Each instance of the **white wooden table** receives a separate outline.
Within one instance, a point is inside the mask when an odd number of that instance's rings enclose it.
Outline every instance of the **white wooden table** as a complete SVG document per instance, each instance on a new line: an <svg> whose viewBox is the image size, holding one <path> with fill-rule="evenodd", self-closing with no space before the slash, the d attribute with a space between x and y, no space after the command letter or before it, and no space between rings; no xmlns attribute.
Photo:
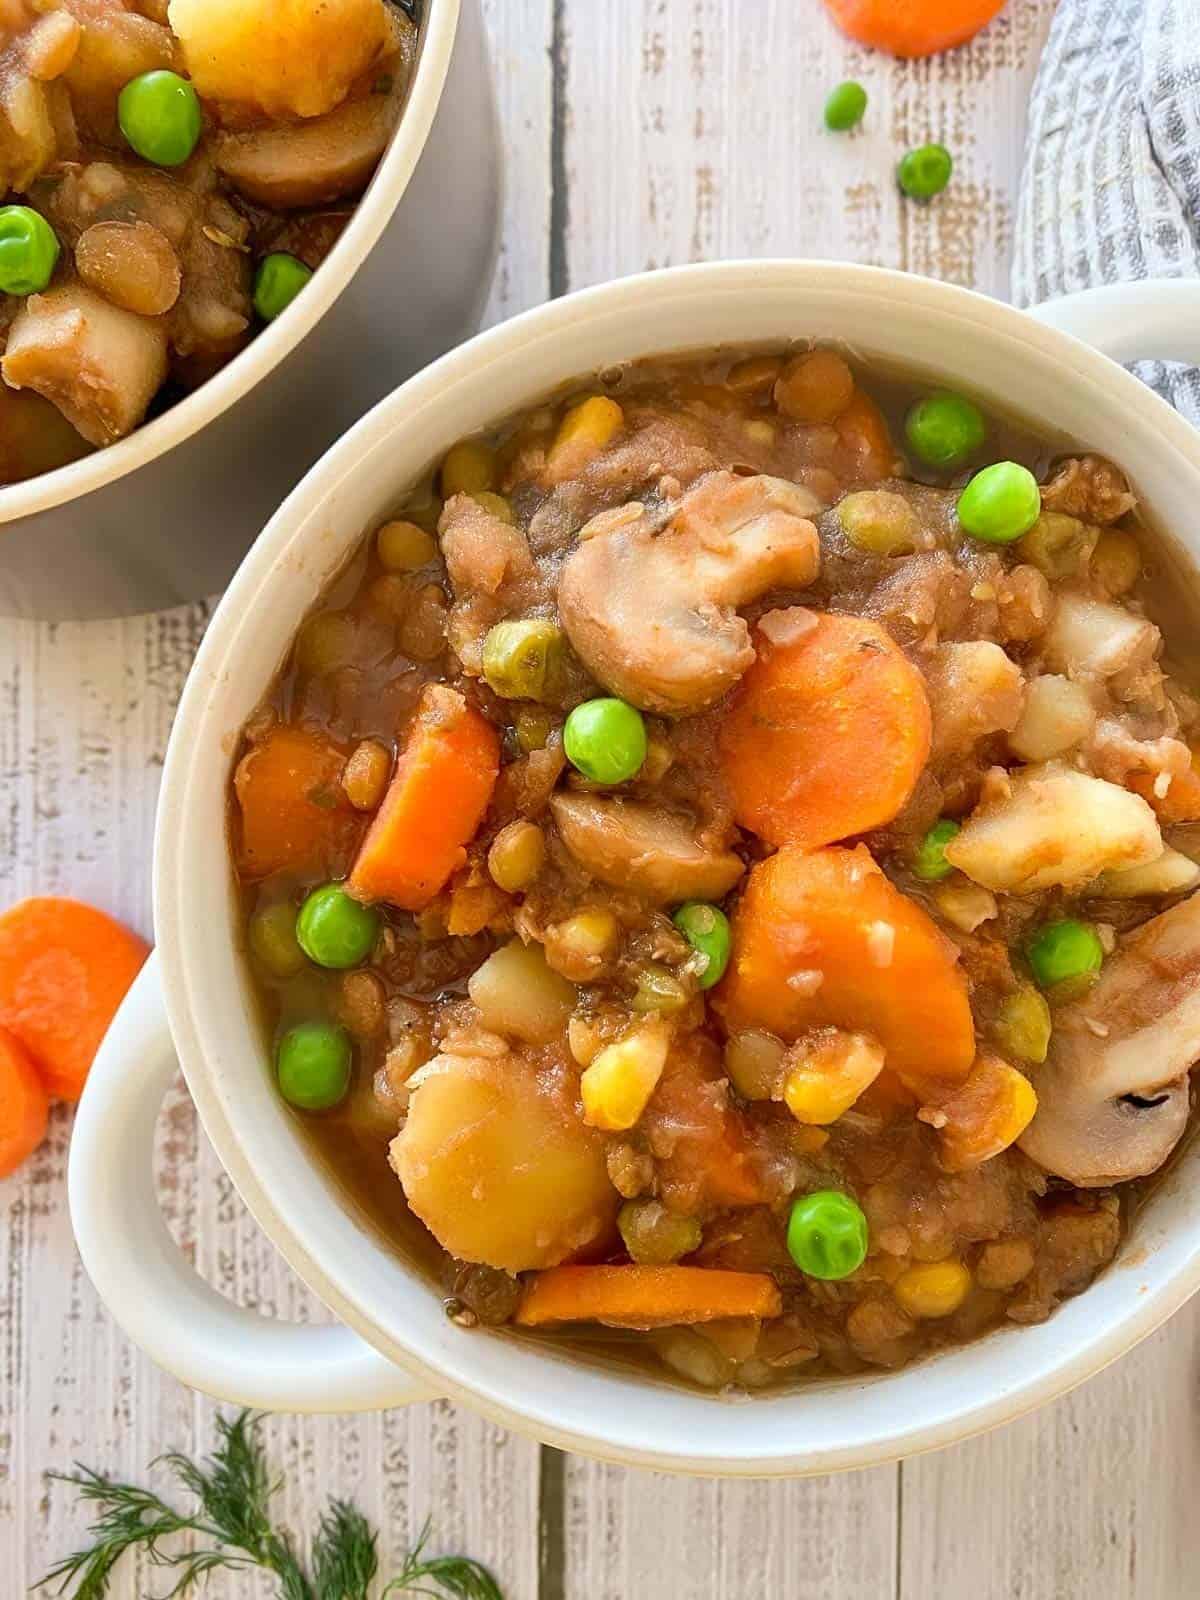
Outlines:
<svg viewBox="0 0 1200 1600"><path fill-rule="evenodd" d="M1072 1397L986 1438L899 1466L804 1482L748 1484L679 1481L562 1457L439 1402L384 1417L271 1420L270 1447L287 1481L282 1508L297 1529L308 1529L327 1493L353 1496L380 1525L386 1567L433 1511L438 1547L468 1550L493 1565L511 1600L742 1600L960 1600L1177 1600L1196 1595L1200 1565L1200 1306ZM638 269L721 255L838 255L932 274L1005 294L1026 99L1054 0L1011 0L1007 16L970 49L909 67L851 49L834 31L815 0L486 0L510 166L505 247L490 314L493 321L566 290ZM82 626L0 625L0 902L55 889L96 901L149 932L149 842L158 778L174 705L209 609L202 605L152 618ZM43 1476L75 1459L135 1476L159 1450L206 1448L214 1409L154 1369L114 1327L80 1272L66 1213L64 1171L71 1119L60 1108L45 1148L0 1190L0 1597L16 1597L70 1546L83 1525L68 1496ZM284 1316L321 1315L242 1211L180 1091L161 1118L161 1197L178 1235L204 1274L244 1302ZM891 176L898 149L934 137L951 147L958 163L952 188L928 209L901 202ZM822 135L819 109L829 86L853 74L871 91L867 128L849 139ZM163 1586L129 1568L113 1587L116 1600L152 1595ZM271 1595L271 1585L218 1578L213 1600Z"/></svg>

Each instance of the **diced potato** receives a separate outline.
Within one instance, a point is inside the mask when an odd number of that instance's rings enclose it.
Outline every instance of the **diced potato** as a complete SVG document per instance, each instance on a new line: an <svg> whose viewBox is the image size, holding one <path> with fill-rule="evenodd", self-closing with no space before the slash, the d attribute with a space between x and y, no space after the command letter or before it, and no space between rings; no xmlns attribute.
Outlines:
<svg viewBox="0 0 1200 1600"><path fill-rule="evenodd" d="M1093 599L1081 593L1068 592L1061 594L1044 641L1044 655L1048 666L1073 678L1106 678L1132 667L1147 664L1155 655L1160 642L1160 630L1147 620L1120 606Z"/></svg>
<svg viewBox="0 0 1200 1600"><path fill-rule="evenodd" d="M181 44L187 70L202 97L256 109L271 118L318 116L342 102L352 84L384 53L391 37L384 0L170 0L169 21Z"/></svg>
<svg viewBox="0 0 1200 1600"><path fill-rule="evenodd" d="M1027 893L1053 886L1080 886L1105 871L1144 865L1160 856L1164 847L1156 818L1144 800L1119 786L1053 762L1017 770L1006 795L979 806L945 848L946 860L977 882L997 892Z"/></svg>
<svg viewBox="0 0 1200 1600"><path fill-rule="evenodd" d="M1021 715L1024 696L1024 679L1020 668L999 645L986 641L951 642L940 646L926 676L933 722L932 751L936 759L970 752L980 739L995 732L1012 730Z"/></svg>
<svg viewBox="0 0 1200 1600"><path fill-rule="evenodd" d="M1010 748L1025 762L1042 762L1061 755L1079 744L1090 735L1096 723L1096 713L1085 687L1061 675L1047 674L1035 678L1029 683L1022 713L1009 738Z"/></svg>
<svg viewBox="0 0 1200 1600"><path fill-rule="evenodd" d="M479 1011L485 1027L529 1043L546 1043L562 1032L578 998L574 985L548 967L540 945L524 946L518 938L493 953L474 973L468 983L468 995Z"/></svg>
<svg viewBox="0 0 1200 1600"><path fill-rule="evenodd" d="M1200 866L1178 851L1167 847L1157 859L1142 865L1103 873L1092 889L1093 893L1104 898L1121 899L1160 896L1186 892L1200 883Z"/></svg>
<svg viewBox="0 0 1200 1600"><path fill-rule="evenodd" d="M603 1141L579 1120L572 1109L542 1083L536 1064L514 1053L497 1060L439 1055L410 1080L411 1098L407 1123L391 1145L390 1156L412 1210L452 1256L514 1272L554 1266L603 1241L612 1232L619 1198L607 1175Z"/></svg>

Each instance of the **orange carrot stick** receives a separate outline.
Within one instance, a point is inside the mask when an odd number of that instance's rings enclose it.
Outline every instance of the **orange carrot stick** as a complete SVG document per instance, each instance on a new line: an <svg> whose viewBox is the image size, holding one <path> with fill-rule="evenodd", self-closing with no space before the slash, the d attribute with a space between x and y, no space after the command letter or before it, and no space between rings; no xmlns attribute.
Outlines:
<svg viewBox="0 0 1200 1600"><path fill-rule="evenodd" d="M0 1027L0 1178L8 1176L36 1149L44 1137L48 1118L49 1095L32 1058L14 1034Z"/></svg>
<svg viewBox="0 0 1200 1600"><path fill-rule="evenodd" d="M834 420L832 425L849 457L846 465L853 474L869 481L899 473L903 467L903 463L893 443L887 422L876 401L857 387L848 405Z"/></svg>
<svg viewBox="0 0 1200 1600"><path fill-rule="evenodd" d="M519 1325L533 1327L565 1322L592 1321L623 1328L644 1329L738 1317L774 1317L781 1314L781 1297L776 1283L766 1274L681 1266L618 1265L614 1266L562 1266L539 1272L529 1284L515 1319Z"/></svg>
<svg viewBox="0 0 1200 1600"><path fill-rule="evenodd" d="M440 685L427 685L388 790L349 875L351 889L365 900L383 900L407 910L421 909L433 899L465 857L465 851L488 806L499 772L500 738L491 724L456 692Z"/></svg>
<svg viewBox="0 0 1200 1600"><path fill-rule="evenodd" d="M243 878L258 879L280 870L336 875L343 869L358 836L359 821L339 783L346 756L325 734L298 725L279 724L251 746L239 762L233 782L241 816L236 858Z"/></svg>
<svg viewBox="0 0 1200 1600"><path fill-rule="evenodd" d="M754 634L758 657L740 683L720 728L719 745L724 773L738 821L773 844L795 843L811 849L867 831L891 821L905 805L928 758L931 733L930 710L921 676L880 625L860 617L815 613L808 629L774 643L761 628Z"/></svg>
<svg viewBox="0 0 1200 1600"><path fill-rule="evenodd" d="M1006 0L824 0L833 19L848 36L860 43L905 58L922 57L955 47L969 40L1003 9Z"/></svg>
<svg viewBox="0 0 1200 1600"><path fill-rule="evenodd" d="M92 1061L112 1017L150 950L143 940L102 911L68 898L43 897L24 900L0 915L0 1024L10 1030L29 1052L51 1096L73 1101L79 1098Z"/></svg>
<svg viewBox="0 0 1200 1600"><path fill-rule="evenodd" d="M873 1035L885 1048L887 1068L918 1094L932 1084L962 1081L974 1061L974 1029L966 981L953 948L926 913L891 884L864 847L808 852L790 845L753 868L733 917L733 952L725 977L713 998L731 1033L759 1027L791 1041L808 1028L829 1025Z"/></svg>

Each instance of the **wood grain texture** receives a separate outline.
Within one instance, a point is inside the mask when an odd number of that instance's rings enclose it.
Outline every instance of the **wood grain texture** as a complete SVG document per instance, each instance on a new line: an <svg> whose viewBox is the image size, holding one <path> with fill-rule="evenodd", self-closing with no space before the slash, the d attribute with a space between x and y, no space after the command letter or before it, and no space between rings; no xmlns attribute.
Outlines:
<svg viewBox="0 0 1200 1600"><path fill-rule="evenodd" d="M488 320L499 320L559 290L666 263L726 255L818 255L893 264L1005 294L1026 95L1053 0L1012 0L1006 17L970 48L930 63L899 65L847 45L810 0L485 0L507 155L504 246ZM541 1600L724 1600L781 1595L831 1600L1182 1600L1195 1592L1200 1527L1192 1505L1200 1462L1200 1310L1191 1311L1078 1394L990 1437L895 1468L784 1484L689 1482L547 1454L549 1533ZM0 622L0 902L55 888L95 900L148 932L149 836L171 714L209 609L201 605L147 620L49 627ZM81 1532L70 1497L43 1476L76 1458L134 1476L162 1448L205 1449L212 1439L213 1406L155 1370L112 1325L81 1273L71 1239L63 1188L69 1117L59 1110L44 1150L0 1192L0 1595L19 1595ZM271 1418L267 1439L287 1482L281 1510L297 1528L309 1528L326 1494L352 1495L379 1524L386 1565L433 1511L440 1546L466 1549L495 1565L511 1600L539 1594L539 1451L442 1402L380 1418ZM297 1319L324 1315L240 1207L180 1088L159 1121L160 1198L177 1237L207 1278L244 1303ZM946 141L958 161L952 190L927 209L901 203L890 174L899 148L929 138ZM866 127L842 139L821 132L820 105L830 85L856 75L872 94ZM213 1585L214 1600L265 1600L272 1586L248 1577ZM114 1600L140 1600L162 1586L130 1568L113 1587Z"/></svg>
<svg viewBox="0 0 1200 1600"><path fill-rule="evenodd" d="M0 906L31 892L64 892L95 901L149 934L150 843L159 778L174 707L211 608L200 605L151 618L96 624L50 626L0 621ZM68 1490L45 1484L46 1470L67 1470L74 1459L136 1479L162 1450L203 1451L212 1443L214 1406L160 1372L129 1344L99 1304L77 1260L66 1207L65 1170L70 1115L59 1107L46 1145L21 1173L0 1187L0 1595L15 1599L78 1540L85 1524ZM272 1459L286 1482L279 1505L286 1524L309 1531L329 1494L353 1497L379 1527L384 1570L390 1570L433 1512L436 1548L469 1551L492 1566L514 1600L537 1593L539 1449L441 1401L382 1416L351 1418L273 1417L264 1425ZM485 0L506 149L505 245L487 316L493 322L546 298L549 267L551 66L551 0ZM169 1098L160 1120L157 1171L162 1202L173 1232L207 1279L235 1299L271 1315L305 1320L326 1314L264 1239L234 1194L180 1086ZM130 1565L113 1581L112 1600L139 1600L164 1588L161 1578ZM266 1600L276 1589L260 1577L215 1580L213 1600Z"/></svg>

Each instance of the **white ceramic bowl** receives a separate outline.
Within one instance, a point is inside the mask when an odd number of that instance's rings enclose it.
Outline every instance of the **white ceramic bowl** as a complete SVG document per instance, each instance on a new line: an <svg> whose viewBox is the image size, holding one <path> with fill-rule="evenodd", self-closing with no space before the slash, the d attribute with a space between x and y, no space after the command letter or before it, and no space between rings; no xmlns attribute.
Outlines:
<svg viewBox="0 0 1200 1600"><path fill-rule="evenodd" d="M499 135L478 0L426 0L419 54L400 124L347 228L303 295L224 369L186 398L115 445L58 470L0 489L0 616L95 617L159 609L219 591L278 503L330 444L384 394L477 329L498 251L500 188Z"/></svg>
<svg viewBox="0 0 1200 1600"><path fill-rule="evenodd" d="M501 1422L557 1445L629 1463L686 1471L754 1475L808 1473L869 1464L949 1442L1022 1413L1092 1374L1152 1330L1200 1285L1200 1144L1184 1156L1138 1216L1116 1264L1044 1325L1003 1331L891 1375L816 1383L736 1404L494 1332L462 1330L446 1319L436 1289L362 1226L314 1161L276 1090L237 936L238 908L226 847L226 787L242 723L264 693L309 606L363 535L447 446L582 374L646 354L793 337L844 341L863 355L968 387L1119 460L1156 516L1196 555L1195 508L1200 501L1200 436L1113 361L1046 323L1119 334L1121 355L1200 355L1200 284L1141 285L1058 303L1039 319L950 286L889 272L834 263L760 263L687 268L624 280L556 302L481 336L408 383L361 421L296 489L251 551L215 615L184 694L168 753L157 831L155 913L159 952L130 995L94 1067L76 1122L70 1165L71 1204L81 1255L115 1317L156 1360L191 1385L238 1402L284 1409L339 1410L391 1405L433 1392L455 1396ZM209 1136L244 1200L283 1255L342 1321L338 1328L287 1327L233 1308L199 1281L172 1244L155 1204L150 1167L152 1126L177 1053Z"/></svg>

